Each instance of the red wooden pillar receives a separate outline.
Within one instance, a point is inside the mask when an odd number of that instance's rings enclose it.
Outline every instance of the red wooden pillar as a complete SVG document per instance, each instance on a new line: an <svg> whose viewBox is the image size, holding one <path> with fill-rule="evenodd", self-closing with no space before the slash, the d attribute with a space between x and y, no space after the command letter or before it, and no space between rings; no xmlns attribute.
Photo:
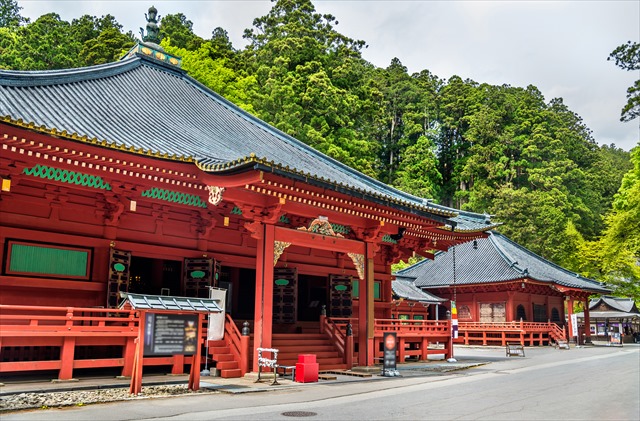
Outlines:
<svg viewBox="0 0 640 421"><path fill-rule="evenodd" d="M589 299L587 298L584 302L584 321L585 339L585 343L590 344L591 342L590 316L589 303Z"/></svg>
<svg viewBox="0 0 640 421"><path fill-rule="evenodd" d="M130 385L130 394L137 395L141 392L142 386L143 357L144 351L144 334L146 322L146 311L140 311L140 321L138 325L138 336L136 339L136 346L133 367Z"/></svg>
<svg viewBox="0 0 640 421"><path fill-rule="evenodd" d="M258 361L255 352L256 347L271 348L272 340L273 288L274 281L273 277L274 273L273 267L274 253L275 227L274 225L262 223L261 226L261 238L258 239L258 243L256 261L256 289L255 304L254 327L254 349L251 350L253 359L253 371L258 372Z"/></svg>
<svg viewBox="0 0 640 421"><path fill-rule="evenodd" d="M123 366L121 374L122 377L130 377L132 374L135 356L135 351L136 347L135 344L136 338L130 337L126 340L123 352Z"/></svg>
<svg viewBox="0 0 640 421"><path fill-rule="evenodd" d="M572 320L573 310L573 299L572 297L568 297L567 304L568 326L568 335L567 335L570 342L574 341L573 340L573 324Z"/></svg>
<svg viewBox="0 0 640 421"><path fill-rule="evenodd" d="M513 291L508 291L507 293L507 297L506 318L506 322L509 322L515 320L514 309L515 305L514 304L514 298L515 292Z"/></svg>
<svg viewBox="0 0 640 421"><path fill-rule="evenodd" d="M366 242L365 245L365 279L360 281L359 296L358 321L359 332L358 339L359 348L358 353L358 364L362 366L370 366L374 365L374 272L374 244Z"/></svg>

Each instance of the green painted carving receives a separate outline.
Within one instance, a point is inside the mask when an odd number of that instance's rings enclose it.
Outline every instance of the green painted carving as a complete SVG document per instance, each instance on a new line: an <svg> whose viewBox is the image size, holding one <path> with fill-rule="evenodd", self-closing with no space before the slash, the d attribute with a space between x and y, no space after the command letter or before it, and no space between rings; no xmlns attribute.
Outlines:
<svg viewBox="0 0 640 421"><path fill-rule="evenodd" d="M279 286L285 286L289 284L289 280L285 279L277 279L276 281L275 279L275 284Z"/></svg>
<svg viewBox="0 0 640 421"><path fill-rule="evenodd" d="M337 291L345 291L349 288L345 285L335 285L334 289Z"/></svg>
<svg viewBox="0 0 640 421"><path fill-rule="evenodd" d="M389 234L383 235L382 242L392 243L393 244L397 244L397 241L392 238L391 237Z"/></svg>
<svg viewBox="0 0 640 421"><path fill-rule="evenodd" d="M205 274L205 272L201 271L192 271L190 275L191 275L192 278L199 279L204 278Z"/></svg>
<svg viewBox="0 0 640 421"><path fill-rule="evenodd" d="M116 272L123 272L126 268L124 264L120 263L115 263L113 267Z"/></svg>
<svg viewBox="0 0 640 421"><path fill-rule="evenodd" d="M231 214L240 215L242 215L242 210L238 207L237 206L235 207L231 210Z"/></svg>
<svg viewBox="0 0 640 421"><path fill-rule="evenodd" d="M206 203L199 197L200 196L156 188L155 187L142 192L141 196L155 199L197 207L206 208Z"/></svg>
<svg viewBox="0 0 640 421"><path fill-rule="evenodd" d="M348 235L350 232L350 227L342 225L332 223L331 225L335 233L339 233L344 235Z"/></svg>
<svg viewBox="0 0 640 421"><path fill-rule="evenodd" d="M283 215L279 218L279 222L287 224L290 224L290 220L285 216L287 215Z"/></svg>
<svg viewBox="0 0 640 421"><path fill-rule="evenodd" d="M40 165L37 165L31 168L26 168L23 170L23 174L49 180L52 180L69 184L81 185L82 186L105 190L111 190L111 186L100 177L73 171Z"/></svg>

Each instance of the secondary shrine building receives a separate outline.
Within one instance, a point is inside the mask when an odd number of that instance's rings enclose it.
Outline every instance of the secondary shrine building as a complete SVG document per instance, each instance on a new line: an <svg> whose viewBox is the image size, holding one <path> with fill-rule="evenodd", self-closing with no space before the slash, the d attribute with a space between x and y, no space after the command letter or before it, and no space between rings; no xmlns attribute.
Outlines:
<svg viewBox="0 0 640 421"><path fill-rule="evenodd" d="M4 315L48 307L110 309L120 305L119 292L208 298L211 285L227 289L227 323L250 321L252 348L277 346L278 336L321 332L334 347L347 322L353 323L355 364L373 365L380 328L376 321L391 319L393 298L390 265L415 253L432 258L431 252L485 237L492 225L480 215L459 212L402 192L355 171L252 116L191 78L179 66L180 59L164 53L157 44L139 43L122 61L85 68L39 72L0 71L0 175L3 183L0 198L0 289ZM35 336L25 339L3 334L1 346L17 352L3 354L3 364L20 360L20 347L41 345ZM323 311L341 327L331 337L320 325ZM26 367L4 364L3 372ZM106 340L86 343L91 346L112 344ZM322 366L341 365L332 360L320 361ZM41 344L58 344L52 338ZM337 346L342 359L346 350Z"/></svg>
<svg viewBox="0 0 640 421"><path fill-rule="evenodd" d="M507 342L518 342L528 345L539 345L574 339L578 334L578 326L573 315L574 302L579 301L587 309L583 316L589 325L589 296L596 294L604 294L611 292L600 283L565 269L535 254L496 231L490 231L488 236L455 247L447 253L436 253L434 260L424 260L395 274L398 280L413 282L416 287L455 302L459 324L459 342L467 344L498 344L503 345ZM591 333L586 331L585 340L590 341ZM445 309L441 307L440 317L443 318ZM404 313L408 307L404 304Z"/></svg>

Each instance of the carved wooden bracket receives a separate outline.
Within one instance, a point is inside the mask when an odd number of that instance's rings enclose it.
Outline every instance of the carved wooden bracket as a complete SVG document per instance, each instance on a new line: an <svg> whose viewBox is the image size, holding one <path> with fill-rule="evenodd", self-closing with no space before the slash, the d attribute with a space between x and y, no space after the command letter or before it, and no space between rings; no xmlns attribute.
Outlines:
<svg viewBox="0 0 640 421"><path fill-rule="evenodd" d="M244 225L245 229L249 232L251 237L257 240L261 239L263 234L261 229L262 223L259 221L254 221L250 222L245 222Z"/></svg>
<svg viewBox="0 0 640 421"><path fill-rule="evenodd" d="M276 265L280 257L286 248L290 246L293 243L288 242L276 241L274 243L274 266Z"/></svg>
<svg viewBox="0 0 640 421"><path fill-rule="evenodd" d="M365 256L362 254L352 253L348 253L348 255L352 260L357 271L358 275L361 280L365 280Z"/></svg>
<svg viewBox="0 0 640 421"><path fill-rule="evenodd" d="M329 236L343 238L345 237L339 233L335 233L330 223L326 220L314 219L310 224L308 228L304 227L299 227L298 230L313 233Z"/></svg>

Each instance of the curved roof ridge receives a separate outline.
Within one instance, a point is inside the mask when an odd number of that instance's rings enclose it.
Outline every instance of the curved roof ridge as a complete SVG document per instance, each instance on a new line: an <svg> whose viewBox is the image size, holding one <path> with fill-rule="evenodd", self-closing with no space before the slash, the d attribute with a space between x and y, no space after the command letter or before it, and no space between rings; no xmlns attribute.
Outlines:
<svg viewBox="0 0 640 421"><path fill-rule="evenodd" d="M601 286L603 285L600 282L584 277L578 273L574 272L562 267L555 263L531 251L516 243L504 235L500 234L500 236L504 239L510 244L515 247L532 257L541 261L557 270L566 274L590 283ZM559 280L555 280L555 282L562 282Z"/></svg>
<svg viewBox="0 0 640 421"><path fill-rule="evenodd" d="M79 81L96 80L115 76L134 69L143 64L143 59L148 64L154 67L161 66L163 70L174 73L177 75L183 75L187 72L178 68L168 66L158 62L150 58L142 56L131 56L118 61L97 65L66 69L45 70L37 71L11 70L0 70L0 86L23 87L60 85L73 83Z"/></svg>
<svg viewBox="0 0 640 421"><path fill-rule="evenodd" d="M524 269L520 268L518 261L505 250L502 246L497 240L498 236L505 238L503 235L498 233L494 231L490 231L489 239L492 244L498 253L505 261L509 266L519 271L524 275Z"/></svg>

